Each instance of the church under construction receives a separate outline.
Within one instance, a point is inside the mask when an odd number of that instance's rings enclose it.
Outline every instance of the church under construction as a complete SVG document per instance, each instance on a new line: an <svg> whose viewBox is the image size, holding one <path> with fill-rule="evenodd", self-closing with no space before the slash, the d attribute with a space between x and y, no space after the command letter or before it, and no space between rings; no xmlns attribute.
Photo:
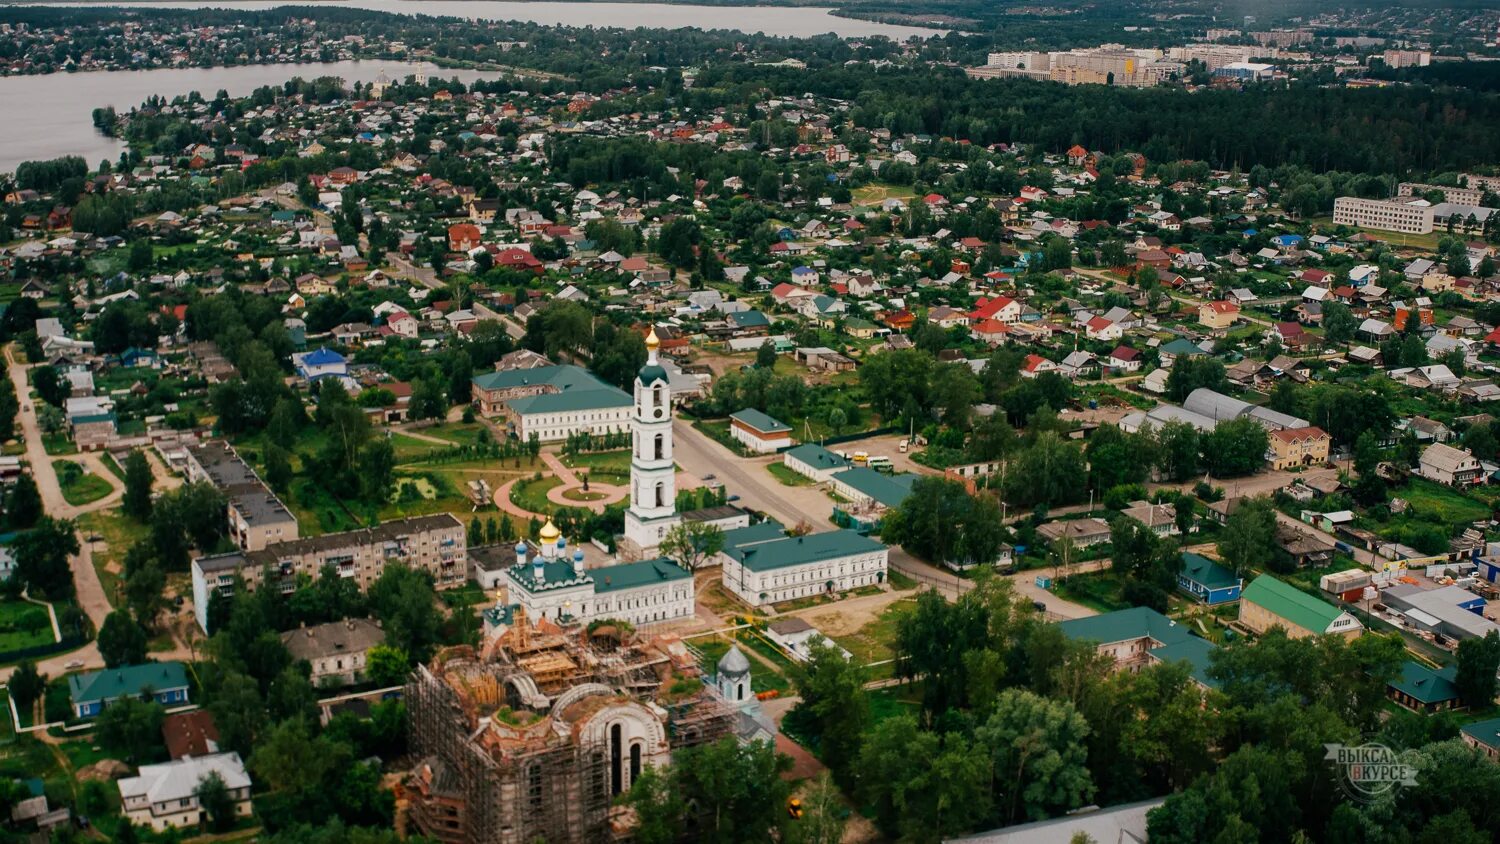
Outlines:
<svg viewBox="0 0 1500 844"><path fill-rule="evenodd" d="M627 790L646 765L666 765L675 749L711 742L733 733L740 712L705 680L694 654L676 636L639 637L623 625L604 623L565 630L544 618L532 623L520 606L480 651L467 647L448 648L414 672L406 688L411 746L419 762L400 790L411 831L452 844L581 844L613 840L628 831L623 809L611 807L615 797Z"/></svg>

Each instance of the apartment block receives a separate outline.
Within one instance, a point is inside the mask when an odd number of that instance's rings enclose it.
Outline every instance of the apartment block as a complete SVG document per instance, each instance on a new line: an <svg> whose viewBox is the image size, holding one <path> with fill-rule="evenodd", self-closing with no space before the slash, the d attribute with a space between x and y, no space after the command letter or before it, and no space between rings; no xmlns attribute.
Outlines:
<svg viewBox="0 0 1500 844"><path fill-rule="evenodd" d="M1397 197L1422 197L1429 193L1436 191L1442 194L1444 202L1458 205L1475 206L1480 206L1484 190L1477 188L1443 186L1420 183L1401 182L1397 187Z"/></svg>
<svg viewBox="0 0 1500 844"><path fill-rule="evenodd" d="M1410 234L1425 234L1434 231L1434 212L1431 206L1398 200L1379 200L1354 197L1340 197L1335 200L1333 220L1335 224L1344 225Z"/></svg>
<svg viewBox="0 0 1500 844"><path fill-rule="evenodd" d="M296 589L300 577L317 580L329 565L337 576L354 580L362 592L377 580L388 562L396 562L431 573L438 589L458 587L466 581L468 568L465 526L453 514L444 513L385 522L375 527L272 544L259 549L201 557L193 561L191 568L195 610L200 627L208 631L208 604L213 593L232 595L236 575L253 591L267 582L289 594Z"/></svg>
<svg viewBox="0 0 1500 844"><path fill-rule="evenodd" d="M230 445L222 441L212 441L186 448L186 473L189 483L208 481L225 494L228 500L227 515L229 536L242 551L255 552L273 544L298 539L299 529L296 518Z"/></svg>

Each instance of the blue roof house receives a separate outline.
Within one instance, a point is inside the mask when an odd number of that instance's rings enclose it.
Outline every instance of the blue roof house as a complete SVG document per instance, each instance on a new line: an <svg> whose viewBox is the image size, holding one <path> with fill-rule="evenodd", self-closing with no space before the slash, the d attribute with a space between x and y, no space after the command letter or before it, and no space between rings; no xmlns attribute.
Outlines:
<svg viewBox="0 0 1500 844"><path fill-rule="evenodd" d="M298 374L310 384L324 378L342 378L348 375L347 361L344 356L325 347L308 352L295 354L292 357L294 366Z"/></svg>

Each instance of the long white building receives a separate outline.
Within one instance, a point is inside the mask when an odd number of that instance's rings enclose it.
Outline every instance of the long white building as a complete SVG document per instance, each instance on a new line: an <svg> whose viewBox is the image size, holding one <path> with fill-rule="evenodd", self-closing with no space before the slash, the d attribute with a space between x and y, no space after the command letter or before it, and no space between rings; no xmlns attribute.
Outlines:
<svg viewBox="0 0 1500 844"><path fill-rule="evenodd" d="M1335 201L1333 220L1334 224L1411 234L1425 234L1434 231L1434 208L1430 205L1410 200L1382 200L1353 197L1338 197Z"/></svg>
<svg viewBox="0 0 1500 844"><path fill-rule="evenodd" d="M719 555L722 565L722 583L733 593L750 606L762 606L815 595L836 593L885 582L890 550L881 542L852 530L840 530L802 536L784 536L763 524L726 533L725 549Z"/></svg>

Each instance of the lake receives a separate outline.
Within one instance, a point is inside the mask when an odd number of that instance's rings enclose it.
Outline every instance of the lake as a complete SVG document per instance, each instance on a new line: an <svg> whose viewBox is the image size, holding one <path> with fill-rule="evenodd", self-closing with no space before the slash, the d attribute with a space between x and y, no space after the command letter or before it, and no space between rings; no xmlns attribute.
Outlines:
<svg viewBox="0 0 1500 844"><path fill-rule="evenodd" d="M195 0L116 0L112 2L43 3L26 5L167 8L242 8L258 10L290 5L358 8L401 14L422 14L473 19L528 21L540 24L583 27L731 29L774 36L807 37L831 33L848 38L881 35L897 40L942 35L946 30L888 24L835 16L830 8L761 6L712 6L653 3L560 2L504 2L500 0L303 0L222 0L206 2Z"/></svg>
<svg viewBox="0 0 1500 844"><path fill-rule="evenodd" d="M265 85L279 85L295 77L314 78L333 75L349 82L372 82L383 70L391 79L401 79L421 69L433 78L457 78L466 83L505 75L498 72L444 69L424 62L344 61L340 62L257 65L210 68L180 68L133 71L107 71L0 77L0 104L13 119L0 122L0 172L12 172L22 161L50 159L66 155L81 155L92 170L103 158L116 162L125 145L122 141L101 135L92 125L92 109L109 105L124 113L156 94L169 98L197 91L210 100L221 89L233 96L244 96Z"/></svg>
<svg viewBox="0 0 1500 844"><path fill-rule="evenodd" d="M323 64L281 64L226 67L107 71L0 77L0 108L17 119L0 122L0 172L12 172L20 162L80 154L92 169L101 159L117 160L124 143L100 135L91 124L92 109L111 105L123 113L156 94L170 98L196 91L211 99L220 89L238 97L266 85L278 85L294 77L338 76L349 82L371 82L383 69L394 80L422 68L435 78L493 78L499 74L441 69L429 63L349 61ZM564 26L735 29L793 38L832 33L848 38L881 35L901 40L942 34L942 30L890 25L834 16L828 8L732 6L724 7L652 3L504 2L497 0L302 0L298 6L342 6L405 14L424 14L488 20L522 20ZM292 4L275 0L245 0L241 2L148 1L138 2L43 3L34 5L175 8L227 8L268 9Z"/></svg>

